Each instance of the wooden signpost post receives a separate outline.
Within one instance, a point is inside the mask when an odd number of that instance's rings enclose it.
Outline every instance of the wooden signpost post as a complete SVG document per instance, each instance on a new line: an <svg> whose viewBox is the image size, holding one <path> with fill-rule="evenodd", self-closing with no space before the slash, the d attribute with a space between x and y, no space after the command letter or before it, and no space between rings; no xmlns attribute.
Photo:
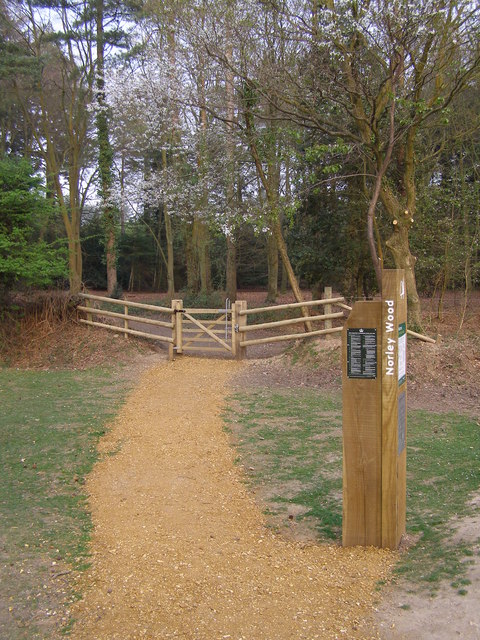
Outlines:
<svg viewBox="0 0 480 640"><path fill-rule="evenodd" d="M374 546L393 549L397 548L405 531L406 499L406 330L407 310L404 272L400 270L383 270L381 301L356 302L343 330L342 370L343 382L343 529L343 546Z"/></svg>

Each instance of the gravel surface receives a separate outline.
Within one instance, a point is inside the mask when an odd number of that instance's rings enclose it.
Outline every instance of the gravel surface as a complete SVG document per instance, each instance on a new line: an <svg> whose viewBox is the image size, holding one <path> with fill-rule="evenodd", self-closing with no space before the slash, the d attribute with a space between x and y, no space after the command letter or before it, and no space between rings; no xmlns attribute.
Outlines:
<svg viewBox="0 0 480 640"><path fill-rule="evenodd" d="M246 364L215 360L180 359L172 363L162 362L144 373L101 445L103 457L88 480L87 489L93 514L92 565L76 586L85 596L71 610L76 623L71 636L74 640L89 639L179 638L201 640L274 640L379 638L373 619L377 580L388 580L395 554L382 550L295 543L272 533L265 525L264 517L245 486L221 420L222 405L230 381Z"/></svg>

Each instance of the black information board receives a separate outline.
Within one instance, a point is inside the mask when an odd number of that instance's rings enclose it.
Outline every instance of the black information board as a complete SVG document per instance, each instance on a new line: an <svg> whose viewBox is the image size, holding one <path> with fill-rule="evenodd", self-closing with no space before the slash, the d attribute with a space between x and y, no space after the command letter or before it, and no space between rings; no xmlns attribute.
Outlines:
<svg viewBox="0 0 480 640"><path fill-rule="evenodd" d="M373 328L360 328L356 329L347 329L347 374L349 378L375 379L377 376L377 330Z"/></svg>

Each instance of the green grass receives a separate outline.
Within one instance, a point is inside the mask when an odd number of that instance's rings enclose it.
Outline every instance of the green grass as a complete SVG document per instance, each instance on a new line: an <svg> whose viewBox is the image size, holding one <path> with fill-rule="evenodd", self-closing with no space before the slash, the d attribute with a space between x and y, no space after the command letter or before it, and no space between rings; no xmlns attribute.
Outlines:
<svg viewBox="0 0 480 640"><path fill-rule="evenodd" d="M337 499L342 487L341 470L341 406L338 399L319 395L310 391L294 393L272 393L268 391L253 392L248 395L238 395L232 398L232 409L226 418L235 435L238 447L253 482L267 487L270 495L269 508L274 514L288 511L288 505L299 505L305 508L299 519L313 518L319 537L336 538L341 534L341 502Z"/></svg>
<svg viewBox="0 0 480 640"><path fill-rule="evenodd" d="M126 385L116 383L113 373L102 370L78 371L26 371L0 369L0 462L2 473L0 488L0 519L2 523L0 534L0 601L9 606L6 610L0 609L0 637L17 638L36 638L49 637L51 631L35 621L35 611L58 608L58 598L69 599L73 595L68 589L61 595L55 576L73 569L84 569L88 564L88 543L92 525L86 506L86 498L83 487L85 477L97 458L96 443L105 430L105 425L118 406Z"/></svg>
<svg viewBox="0 0 480 640"><path fill-rule="evenodd" d="M308 518L319 540L341 539L342 436L341 431L341 397L326 396L316 390L274 391L265 389L233 396L226 417L228 428L232 433L250 481L260 489L269 513L286 523L289 505L295 504L302 515L295 517L299 521ZM395 572L415 584L425 586L433 593L444 580L456 584L459 594L466 589L465 574L473 553L472 545L452 543L452 519L469 514L468 498L480 485L480 428L477 422L465 416L412 411L408 418L407 531L419 538L418 542L401 556Z"/></svg>
<svg viewBox="0 0 480 640"><path fill-rule="evenodd" d="M452 531L451 519L467 515L471 510L468 504L469 495L480 488L480 428L477 422L467 417L454 414L439 414L422 411L416 411L409 414L409 431L407 490L407 507L408 531L420 536L420 541L401 559L396 572L411 580L425 582L435 589L440 581L452 579L465 574L468 559L473 553L471 547L462 543L454 544L450 541Z"/></svg>

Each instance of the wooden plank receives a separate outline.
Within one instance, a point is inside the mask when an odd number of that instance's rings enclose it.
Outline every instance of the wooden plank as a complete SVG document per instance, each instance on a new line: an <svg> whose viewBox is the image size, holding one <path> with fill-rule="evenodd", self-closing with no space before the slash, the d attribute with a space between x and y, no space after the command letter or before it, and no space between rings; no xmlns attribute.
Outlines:
<svg viewBox="0 0 480 640"><path fill-rule="evenodd" d="M218 347L206 346L201 346L187 345L189 346L184 345L184 350L187 351L209 352L214 352L218 353L220 352L224 352L224 348L219 346Z"/></svg>
<svg viewBox="0 0 480 640"><path fill-rule="evenodd" d="M190 314L207 314L216 315L221 314L225 315L226 310L228 315L232 312L229 308L227 311L225 308L221 309L193 308L187 308L182 310L185 311L183 312Z"/></svg>
<svg viewBox="0 0 480 640"><path fill-rule="evenodd" d="M199 329L188 328L184 328L182 332L190 334L195 334L199 336L204 335L204 332L200 332ZM215 329L211 329L210 325L209 328L210 329L215 333L220 336L224 336L225 334L225 330Z"/></svg>
<svg viewBox="0 0 480 640"><path fill-rule="evenodd" d="M290 319L277 321L245 326L238 330L242 333L253 331L297 324L305 324L305 318L303 317ZM308 319L309 322L330 320L338 318L343 318L344 316L343 312L339 312L337 313L326 314L315 316L310 316ZM331 326L325 328L332 328Z"/></svg>
<svg viewBox="0 0 480 640"><path fill-rule="evenodd" d="M97 327L102 328L116 332L123 333L129 333L127 334L151 339L163 342L173 343L172 337L160 336L153 334L138 331L130 329L127 329L113 325L109 325L93 321L89 321L84 319L79 319L79 322L88 325Z"/></svg>
<svg viewBox="0 0 480 640"><path fill-rule="evenodd" d="M287 309L291 309L305 307L310 307L320 305L339 303L344 303L344 297L339 297L326 300L322 300L306 301L298 303L292 303L272 306L256 308L244 309L240 311L240 315L246 315L265 312L282 310Z"/></svg>
<svg viewBox="0 0 480 640"><path fill-rule="evenodd" d="M173 329L173 323L153 319L134 316L100 309L96 309L91 307L78 306L77 308L79 311L83 311L87 313L87 315L97 315L122 319L143 324L147 324L152 325Z"/></svg>
<svg viewBox="0 0 480 640"><path fill-rule="evenodd" d="M407 312L405 278L403 270L383 270L382 279L382 327L383 331L382 344L382 548L397 549L402 536L405 532L406 486L406 380L404 358L406 361L406 328Z"/></svg>
<svg viewBox="0 0 480 640"><path fill-rule="evenodd" d="M233 348L213 333L213 332L188 313L184 312L185 317L195 324L204 332L221 345L227 350L231 352Z"/></svg>
<svg viewBox="0 0 480 640"><path fill-rule="evenodd" d="M173 310L170 308L153 305L142 303L136 303L131 301L121 300L89 294L79 293L78 297L89 300L93 300L97 301L126 306L154 311L171 314Z"/></svg>
<svg viewBox="0 0 480 640"><path fill-rule="evenodd" d="M211 327L221 326L225 327L225 316L220 320L201 320L207 324L208 322L208 326ZM192 324L194 323L189 321L190 320L185 320L183 324L186 326L197 326ZM193 329L193 331L198 331L198 329Z"/></svg>
<svg viewBox="0 0 480 640"><path fill-rule="evenodd" d="M342 340L343 450L343 515L342 538L343 546L380 546L382 541L381 530L381 382L380 367L381 301L369 301L357 302L343 329ZM348 330L371 329L376 331L376 378L358 377L348 377L347 340Z"/></svg>
<svg viewBox="0 0 480 640"><path fill-rule="evenodd" d="M217 344L216 342L214 343L210 337L210 336L204 333L202 336L194 339L188 339L184 341L184 345L183 346L185 347L189 345L207 345ZM223 348L224 348L222 344L221 346Z"/></svg>
<svg viewBox="0 0 480 640"><path fill-rule="evenodd" d="M326 334L337 333L342 331L342 327L335 327L337 328L318 330L306 333L291 334L283 336L273 336L265 338L248 340L241 340L239 344L241 347L245 347L258 344L266 344L272 342L278 342L292 340L300 340Z"/></svg>

